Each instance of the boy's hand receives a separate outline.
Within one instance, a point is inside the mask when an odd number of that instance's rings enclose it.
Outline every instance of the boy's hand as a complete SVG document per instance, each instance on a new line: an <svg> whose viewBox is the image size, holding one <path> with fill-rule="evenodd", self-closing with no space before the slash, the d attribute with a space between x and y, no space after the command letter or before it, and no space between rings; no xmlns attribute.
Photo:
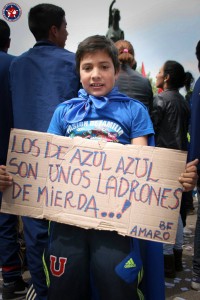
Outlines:
<svg viewBox="0 0 200 300"><path fill-rule="evenodd" d="M182 185L183 187L183 191L186 192L194 189L197 183L198 176L197 173L197 164L200 162L198 161L200 160L196 159L192 161L191 162L186 164L185 172L181 174L180 178L179 176L179 181Z"/></svg>
<svg viewBox="0 0 200 300"><path fill-rule="evenodd" d="M7 188L12 185L13 180L11 176L6 172L6 166L2 165L0 167L0 192L2 192Z"/></svg>

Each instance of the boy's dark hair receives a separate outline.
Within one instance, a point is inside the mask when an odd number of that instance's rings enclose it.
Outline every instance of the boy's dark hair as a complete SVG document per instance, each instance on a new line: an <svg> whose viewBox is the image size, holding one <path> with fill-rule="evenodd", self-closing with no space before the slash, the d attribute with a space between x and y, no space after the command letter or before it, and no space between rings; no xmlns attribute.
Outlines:
<svg viewBox="0 0 200 300"><path fill-rule="evenodd" d="M29 12L28 19L29 28L32 33L37 41L48 39L49 31L49 30L52 26L56 26L59 29L63 21L63 17L65 16L65 12L62 8L52 4L48 4L44 3L45 4L40 4L35 6L31 8Z"/></svg>
<svg viewBox="0 0 200 300"><path fill-rule="evenodd" d="M94 53L100 50L106 52L112 60L114 66L115 72L118 72L120 66L118 58L118 51L113 41L110 39L102 35L96 35L88 37L87 38L80 43L79 42L78 48L76 52L76 68L79 75L80 71L80 63L84 55L90 53Z"/></svg>
<svg viewBox="0 0 200 300"><path fill-rule="evenodd" d="M2 50L9 45L10 39L10 28L9 26L4 20L0 19L0 49L2 49Z"/></svg>
<svg viewBox="0 0 200 300"><path fill-rule="evenodd" d="M168 75L169 75L169 82L170 88L173 88L178 89L184 86L185 84L186 74L182 65L179 63L175 61L173 61L169 60L165 62L164 67L164 77Z"/></svg>

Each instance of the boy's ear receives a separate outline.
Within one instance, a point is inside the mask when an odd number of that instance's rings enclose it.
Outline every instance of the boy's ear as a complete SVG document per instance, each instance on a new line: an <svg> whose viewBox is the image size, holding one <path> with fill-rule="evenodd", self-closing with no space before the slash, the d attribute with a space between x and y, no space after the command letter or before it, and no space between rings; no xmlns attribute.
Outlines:
<svg viewBox="0 0 200 300"><path fill-rule="evenodd" d="M51 26L51 28L49 30L49 36L50 40L53 39L55 39L57 35L58 30L56 26L55 25Z"/></svg>
<svg viewBox="0 0 200 300"><path fill-rule="evenodd" d="M119 75L119 71L120 70L116 71L115 76L115 80L117 80Z"/></svg>
<svg viewBox="0 0 200 300"><path fill-rule="evenodd" d="M167 74L164 79L164 83L165 82L169 81L170 77L170 76L171 75Z"/></svg>

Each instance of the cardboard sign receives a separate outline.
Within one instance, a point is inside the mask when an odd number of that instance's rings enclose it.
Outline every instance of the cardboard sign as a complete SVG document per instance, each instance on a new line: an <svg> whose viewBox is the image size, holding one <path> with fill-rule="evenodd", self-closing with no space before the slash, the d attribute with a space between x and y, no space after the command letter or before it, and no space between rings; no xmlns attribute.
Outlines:
<svg viewBox="0 0 200 300"><path fill-rule="evenodd" d="M84 139L77 137L73 139L40 132L12 129L11 134L7 162L7 169L14 178L13 186L7 189L3 194L2 211L8 213L39 218L44 218L89 229L93 228L101 230L115 230L120 234L159 242L174 243L182 193L181 185L178 181L179 174L184 171L186 159L186 152L161 148L145 146L124 145Z"/></svg>

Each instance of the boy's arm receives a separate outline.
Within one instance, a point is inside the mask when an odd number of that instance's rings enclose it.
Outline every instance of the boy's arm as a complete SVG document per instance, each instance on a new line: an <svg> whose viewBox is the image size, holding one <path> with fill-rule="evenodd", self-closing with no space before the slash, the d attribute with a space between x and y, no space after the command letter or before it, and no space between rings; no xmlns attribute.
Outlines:
<svg viewBox="0 0 200 300"><path fill-rule="evenodd" d="M131 144L135 145L139 145L146 146L148 145L148 137L146 136L143 136L139 137L131 139Z"/></svg>
<svg viewBox="0 0 200 300"><path fill-rule="evenodd" d="M6 172L6 166L2 165L0 167L0 192L2 192L7 188L12 185L13 180L11 176Z"/></svg>
<svg viewBox="0 0 200 300"><path fill-rule="evenodd" d="M198 175L197 174L197 166L199 162L199 160L197 159L194 160L186 164L185 172L181 174L180 178L179 176L179 181L182 185L184 189L186 192L194 189L197 184Z"/></svg>

